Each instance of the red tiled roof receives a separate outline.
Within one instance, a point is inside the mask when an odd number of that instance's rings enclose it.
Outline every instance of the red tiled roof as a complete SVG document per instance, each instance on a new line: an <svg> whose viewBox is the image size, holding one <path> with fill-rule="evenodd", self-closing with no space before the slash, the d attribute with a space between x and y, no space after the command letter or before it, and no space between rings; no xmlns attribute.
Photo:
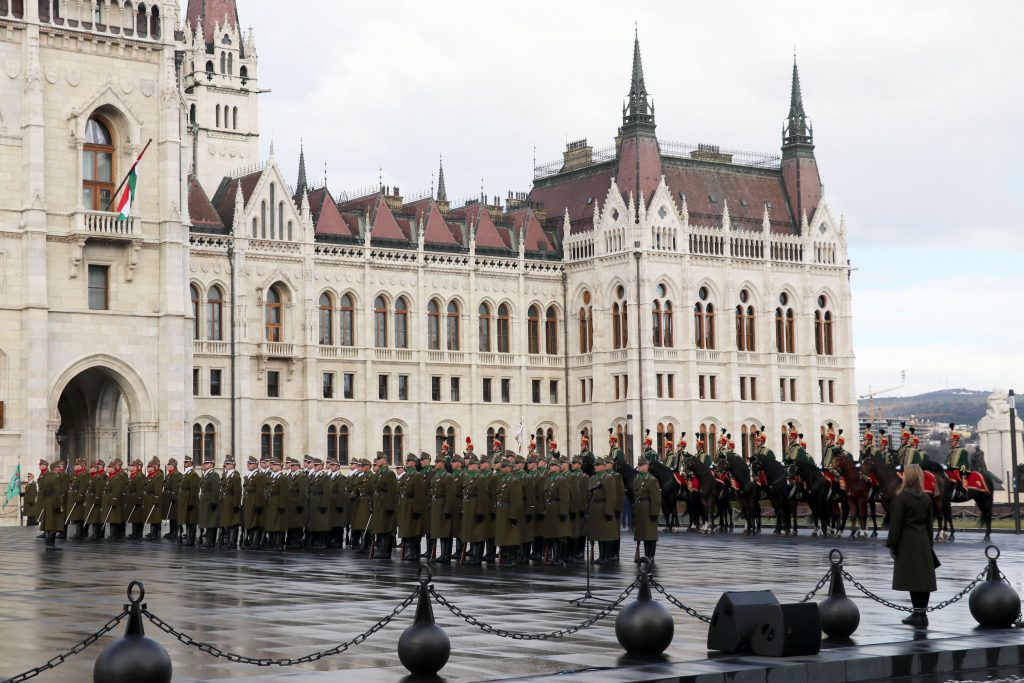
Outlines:
<svg viewBox="0 0 1024 683"><path fill-rule="evenodd" d="M397 220L384 199L382 195L378 195L370 216L370 221L372 238L408 241L412 241L412 233L409 220L405 219Z"/></svg>
<svg viewBox="0 0 1024 683"><path fill-rule="evenodd" d="M533 210L527 209L513 214L513 221L521 235L525 229L525 251L532 252L555 253L554 243L550 240L548 235L543 229Z"/></svg>
<svg viewBox="0 0 1024 683"><path fill-rule="evenodd" d="M639 154L639 187L645 202L649 202L660 181L662 170L661 159L656 140L650 137L632 138L628 137L622 140L616 179L621 193L628 203L630 195L637 195L637 158ZM634 201L639 202L640 196L634 196Z"/></svg>
<svg viewBox="0 0 1024 683"><path fill-rule="evenodd" d="M483 209L483 207L477 206L474 218L476 222L476 234L475 236L476 246L480 247L500 249L515 249L512 242L511 237L506 228L504 235L499 231L491 217L489 212Z"/></svg>
<svg viewBox="0 0 1024 683"><path fill-rule="evenodd" d="M427 206L424 233L424 242L436 244L446 244L455 245L460 243L452 231L451 225L447 223L444 217L434 201L432 199Z"/></svg>
<svg viewBox="0 0 1024 683"><path fill-rule="evenodd" d="M217 212L214 208L202 186L196 178L190 175L188 179L188 211L191 225L197 227L223 229L225 226Z"/></svg>
<svg viewBox="0 0 1024 683"><path fill-rule="evenodd" d="M238 178L224 177L214 196L213 203L225 226L233 225L235 203L236 189L240 183L242 189L243 201L247 205L250 198L263 173L262 169Z"/></svg>
<svg viewBox="0 0 1024 683"><path fill-rule="evenodd" d="M227 24L234 26L237 30L239 26L237 8L235 0L189 0L185 18L186 23L195 30L200 19L202 19L204 31L204 40L207 45L212 45L214 41L214 30L215 24L225 25L225 17L227 17Z"/></svg>
<svg viewBox="0 0 1024 683"><path fill-rule="evenodd" d="M579 172L551 182L543 181L541 185L535 185L529 198L533 205L545 210L550 217L562 217L568 207L572 234L593 230L592 222L595 203L599 205L603 203L611 184L613 173L612 166L606 164L584 172Z"/></svg>
<svg viewBox="0 0 1024 683"><path fill-rule="evenodd" d="M319 188L308 192L311 213L315 234L323 234L352 236L353 234L340 213L329 191L325 188Z"/></svg>

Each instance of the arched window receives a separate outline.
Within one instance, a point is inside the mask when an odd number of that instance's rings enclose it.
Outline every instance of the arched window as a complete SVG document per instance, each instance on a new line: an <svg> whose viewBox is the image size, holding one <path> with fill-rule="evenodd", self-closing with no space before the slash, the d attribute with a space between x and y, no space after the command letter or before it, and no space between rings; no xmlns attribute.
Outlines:
<svg viewBox="0 0 1024 683"><path fill-rule="evenodd" d="M345 294L341 297L340 304L340 345L350 347L354 345L354 318L355 310L353 298L350 294Z"/></svg>
<svg viewBox="0 0 1024 683"><path fill-rule="evenodd" d="M510 353L510 307L506 304L501 304L498 309L497 332L497 351L500 353Z"/></svg>
<svg viewBox="0 0 1024 683"><path fill-rule="evenodd" d="M282 425L277 425L274 427L273 442L273 454L275 458L283 460L284 454L283 444L284 438L284 429Z"/></svg>
<svg viewBox="0 0 1024 683"><path fill-rule="evenodd" d="M275 195L276 189L275 183L271 182L269 189L269 201L270 237L271 239L275 239L275 223L274 206L276 202Z"/></svg>
<svg viewBox="0 0 1024 683"><path fill-rule="evenodd" d="M293 237L293 222L289 220L287 223L287 239L292 241Z"/></svg>
<svg viewBox="0 0 1024 683"><path fill-rule="evenodd" d="M196 105L192 104L190 107L189 116L189 121L192 125L196 123Z"/></svg>
<svg viewBox="0 0 1024 683"><path fill-rule="evenodd" d="M211 59L206 62L206 72L208 79L212 79L214 72L214 63Z"/></svg>
<svg viewBox="0 0 1024 683"><path fill-rule="evenodd" d="M194 284L189 286L192 306L193 324L193 339L200 339L200 294L198 289Z"/></svg>
<svg viewBox="0 0 1024 683"><path fill-rule="evenodd" d="M440 350L440 302L436 299L431 299L428 304L427 311L428 318L427 325L427 348L430 350Z"/></svg>
<svg viewBox="0 0 1024 683"><path fill-rule="evenodd" d="M192 456L195 463L202 463L203 428L200 424L197 423L193 425L192 432Z"/></svg>
<svg viewBox="0 0 1024 683"><path fill-rule="evenodd" d="M589 291L584 291L582 299L583 305L579 311L579 327L580 353L590 353L593 349L593 314L591 302L591 295Z"/></svg>
<svg viewBox="0 0 1024 683"><path fill-rule="evenodd" d="M278 201L278 222L279 238L283 240L285 237L285 223L283 214L284 212L284 205L283 201Z"/></svg>
<svg viewBox="0 0 1024 683"><path fill-rule="evenodd" d="M659 284L656 289L656 298L652 305L652 330L653 346L658 347L672 348L674 342L673 337L673 310L671 301L666 298L668 293L665 284Z"/></svg>
<svg viewBox="0 0 1024 683"><path fill-rule="evenodd" d="M226 64L227 56L226 52L222 51L220 55L220 73L225 75L226 71Z"/></svg>
<svg viewBox="0 0 1024 683"><path fill-rule="evenodd" d="M252 217L252 232L251 237L254 239L258 238L259 234L258 235L259 225L257 217Z"/></svg>
<svg viewBox="0 0 1024 683"><path fill-rule="evenodd" d="M336 425L331 424L327 430L327 458L337 458L340 464L344 465L348 465L349 441L349 428L346 424Z"/></svg>
<svg viewBox="0 0 1024 683"><path fill-rule="evenodd" d="M333 345L333 303L329 294L325 292L319 297L319 344L328 346Z"/></svg>
<svg viewBox="0 0 1024 683"><path fill-rule="evenodd" d="M207 327L206 331L208 339L218 341L223 339L222 321L223 297L221 289L217 286L213 286L208 291L206 309L207 313L206 322Z"/></svg>
<svg viewBox="0 0 1024 683"><path fill-rule="evenodd" d="M248 72L247 67L243 65L240 68L240 77L242 80L242 85L246 85L245 84L248 78Z"/></svg>
<svg viewBox="0 0 1024 683"><path fill-rule="evenodd" d="M375 347L380 348L385 348L388 346L387 333L387 321L388 311L387 302L382 295L375 298L374 307L374 333Z"/></svg>
<svg viewBox="0 0 1024 683"><path fill-rule="evenodd" d="M535 440L537 448L537 453L542 456L546 455L547 451L547 444L544 431L542 428L537 428L535 436Z"/></svg>
<svg viewBox="0 0 1024 683"><path fill-rule="evenodd" d="M558 355L558 342L557 335L558 325L557 312L554 306L549 306L546 311L545 322L545 350L548 355Z"/></svg>
<svg viewBox="0 0 1024 683"><path fill-rule="evenodd" d="M238 107L236 106L232 108L232 128L237 130L238 126Z"/></svg>
<svg viewBox="0 0 1024 683"><path fill-rule="evenodd" d="M193 459L196 464L201 464L207 456L215 458L216 454L216 428L212 423L208 423L205 427L198 423L194 423L192 430L192 451Z"/></svg>
<svg viewBox="0 0 1024 683"><path fill-rule="evenodd" d="M216 431L214 425L211 423L206 425L203 441L203 452L204 460L208 457L216 457Z"/></svg>
<svg viewBox="0 0 1024 683"><path fill-rule="evenodd" d="M698 289L698 301L694 307L695 346L699 349L716 349L715 320L715 305L709 301L710 291L705 285Z"/></svg>
<svg viewBox="0 0 1024 683"><path fill-rule="evenodd" d="M276 286L272 286L267 293L265 307L265 337L267 342L278 342L282 341L282 298L278 289Z"/></svg>
<svg viewBox="0 0 1024 683"><path fill-rule="evenodd" d="M233 75L233 53L228 53L227 64L227 72L228 76ZM237 107L235 110L237 111Z"/></svg>
<svg viewBox="0 0 1024 683"><path fill-rule="evenodd" d="M267 236L267 204L265 200L261 202L261 215L260 219L261 227L261 238L266 240Z"/></svg>
<svg viewBox="0 0 1024 683"><path fill-rule="evenodd" d="M612 333L613 349L623 349L628 347L628 320L627 305L625 301L625 288L621 285L616 288L615 296L616 300L613 302L611 310L612 322Z"/></svg>
<svg viewBox="0 0 1024 683"><path fill-rule="evenodd" d="M776 308L775 316L776 338L776 345L778 353L794 353L795 343L795 318L793 309L789 305L789 295L784 292L779 295L779 307Z"/></svg>
<svg viewBox="0 0 1024 683"><path fill-rule="evenodd" d="M539 338L540 314L540 308L536 305L532 305L528 310L528 325L527 329L528 335L528 341L527 348L529 354L540 354Z"/></svg>
<svg viewBox="0 0 1024 683"><path fill-rule="evenodd" d="M159 39L161 35L161 28L159 7L154 5L151 9L150 24L150 37L154 39Z"/></svg>
<svg viewBox="0 0 1024 683"><path fill-rule="evenodd" d="M491 352L491 332L492 316L490 306L486 303L481 303L478 309L478 336L479 352Z"/></svg>
<svg viewBox="0 0 1024 683"><path fill-rule="evenodd" d="M97 118L91 118L87 121L85 141L83 148L83 205L86 210L101 211L109 211L114 190L113 180L114 172L114 155L115 149L112 136L107 126Z"/></svg>
<svg viewBox="0 0 1024 683"><path fill-rule="evenodd" d="M404 297L399 297L395 303L395 313L394 317L395 331L395 347L404 349L408 347L408 303Z"/></svg>
<svg viewBox="0 0 1024 683"><path fill-rule="evenodd" d="M502 452L505 450L506 434L504 427L495 428L493 426L488 428L487 433L487 456L493 456L497 450L494 447L495 440L499 441L498 452Z"/></svg>
<svg viewBox="0 0 1024 683"><path fill-rule="evenodd" d="M136 32L138 37L144 38L148 36L148 26L145 5L140 3L137 8L136 21ZM211 65L211 72L212 70L212 63Z"/></svg>
<svg viewBox="0 0 1024 683"><path fill-rule="evenodd" d="M382 451L389 463L393 461L394 454L393 449L393 438L391 426L384 426L382 433Z"/></svg>
<svg viewBox="0 0 1024 683"><path fill-rule="evenodd" d="M456 351L460 350L460 309L459 304L453 300L448 303L447 310L446 334L447 340L447 349L451 351Z"/></svg>
<svg viewBox="0 0 1024 683"><path fill-rule="evenodd" d="M455 454L455 432L454 427L450 426L446 429L442 426L437 426L435 433L435 454L439 455L443 444L448 443L450 453Z"/></svg>
<svg viewBox="0 0 1024 683"><path fill-rule="evenodd" d="M828 308L829 302L827 296L823 294L818 297L818 310L815 311L815 341L816 353L819 355L834 355L833 332L833 317L831 312Z"/></svg>
<svg viewBox="0 0 1024 683"><path fill-rule="evenodd" d="M736 308L736 336L737 350L750 352L755 351L755 320L754 309L750 301L750 295L748 290L742 289L739 295L740 303Z"/></svg>
<svg viewBox="0 0 1024 683"><path fill-rule="evenodd" d="M215 108L216 116L216 127L221 127L221 107L218 103Z"/></svg>

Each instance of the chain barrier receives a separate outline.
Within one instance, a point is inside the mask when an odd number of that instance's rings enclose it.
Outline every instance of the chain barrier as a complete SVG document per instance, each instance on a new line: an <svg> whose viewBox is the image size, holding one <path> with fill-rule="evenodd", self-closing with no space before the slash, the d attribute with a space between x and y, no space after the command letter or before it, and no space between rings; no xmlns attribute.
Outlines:
<svg viewBox="0 0 1024 683"><path fill-rule="evenodd" d="M350 648L363 642L386 626L414 602L418 595L419 589L417 588L387 615L361 634L330 649L316 652L300 657L279 659L250 657L222 650L211 644L199 641L186 634L175 629L147 609L142 612L154 626L173 637L186 646L194 647L210 655L236 663L250 664L263 667L272 666L291 666L299 664L314 662L321 659L343 653Z"/></svg>
<svg viewBox="0 0 1024 683"><path fill-rule="evenodd" d="M42 673L55 668L71 657L85 650L103 636L111 631L129 615L127 609L113 618L97 631L67 651L54 657L42 665L4 680L5 683L20 683L35 677Z"/></svg>
<svg viewBox="0 0 1024 683"><path fill-rule="evenodd" d="M597 622L605 618L625 601L628 596L635 590L641 580L638 576L633 582L622 591L614 602L603 609L594 616L577 625L546 633L527 633L502 629L481 621L465 612L438 592L433 587L429 588L430 593L439 603L450 611L453 615L462 619L467 623L487 633L515 640L551 640L567 636L590 627Z"/></svg>
<svg viewBox="0 0 1024 683"><path fill-rule="evenodd" d="M710 623L711 617L702 614L684 604L671 594L658 582L653 577L649 579L650 585L667 600L676 607L682 610L687 614L692 617L706 623Z"/></svg>
<svg viewBox="0 0 1024 683"><path fill-rule="evenodd" d="M913 612L913 608L897 604L879 596L871 591L858 581L845 569L840 568L843 577L853 585L858 590L870 599L884 606L898 611ZM971 583L958 593L949 599L927 608L926 612L934 612L945 608L959 601L973 590L977 585L986 578L987 568L979 573Z"/></svg>
<svg viewBox="0 0 1024 683"><path fill-rule="evenodd" d="M799 602L804 603L811 601L830 579L833 571L829 568L818 582L814 588L806 594Z"/></svg>

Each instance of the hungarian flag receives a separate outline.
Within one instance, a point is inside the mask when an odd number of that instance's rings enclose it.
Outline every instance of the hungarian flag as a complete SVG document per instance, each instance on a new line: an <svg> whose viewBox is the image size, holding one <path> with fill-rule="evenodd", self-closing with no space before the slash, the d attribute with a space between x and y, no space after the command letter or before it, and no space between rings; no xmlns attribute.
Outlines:
<svg viewBox="0 0 1024 683"><path fill-rule="evenodd" d="M117 206L118 220L125 220L129 218L132 205L134 201L137 181L137 175L136 168L138 163L138 159L131 168L127 176L125 186Z"/></svg>
<svg viewBox="0 0 1024 683"><path fill-rule="evenodd" d="M20 463L16 468L5 493L5 498L2 507L5 509L10 500L18 498L20 495Z"/></svg>

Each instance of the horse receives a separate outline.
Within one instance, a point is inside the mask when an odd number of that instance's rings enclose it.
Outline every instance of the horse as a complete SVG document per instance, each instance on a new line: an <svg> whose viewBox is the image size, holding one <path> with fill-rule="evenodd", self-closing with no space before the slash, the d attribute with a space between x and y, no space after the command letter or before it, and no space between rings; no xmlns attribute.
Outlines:
<svg viewBox="0 0 1024 683"><path fill-rule="evenodd" d="M791 503L792 487L784 467L774 457L770 457L766 454L755 454L752 463L752 469L756 479L760 480L763 473L765 484L758 484L763 487L772 505L776 518L775 535L797 533L795 514L791 513L791 508L795 511L795 502Z"/></svg>
<svg viewBox="0 0 1024 683"><path fill-rule="evenodd" d="M967 489L965 485L961 484L962 490L966 495L966 500L973 500L979 510L979 527L984 523L986 530L984 540L989 542L991 533L993 501L993 494L995 483L994 477L988 470L979 472L985 481L988 491L981 491L973 489ZM956 486L950 479L949 485L943 498L942 515L940 519L939 531L935 540L943 540L938 534L944 534L948 525L948 540L955 541L955 530L951 505Z"/></svg>
<svg viewBox="0 0 1024 683"><path fill-rule="evenodd" d="M711 470L699 458L691 457L687 459L685 467L698 480L698 489L695 493L699 497L703 510L705 524L702 529L700 525L697 529L703 533L713 533L715 529L715 522L712 512L716 503L719 499L721 486Z"/></svg>
<svg viewBox="0 0 1024 683"><path fill-rule="evenodd" d="M790 465L790 471L800 478L811 514L816 526L812 536L818 535L818 526L822 536L831 536L830 521L831 513L829 499L831 488L831 484L823 475L820 469L812 462L797 460Z"/></svg>
<svg viewBox="0 0 1024 683"><path fill-rule="evenodd" d="M850 538L861 537L867 538L868 534L866 530L868 501L871 491L870 481L861 473L849 454L843 452L836 455L832 462L832 466L839 471L841 478L845 483L846 497L853 520ZM872 520L874 532L877 536L877 519L872 508ZM859 531L857 527L858 521L860 525Z"/></svg>
<svg viewBox="0 0 1024 683"><path fill-rule="evenodd" d="M727 465L727 472L739 483L739 489L736 496L740 503L741 514L746 525L744 532L745 536L757 533L759 529L757 522L759 515L759 493L757 484L751 476L751 469L747 462L737 454L733 453L728 456Z"/></svg>
<svg viewBox="0 0 1024 683"><path fill-rule="evenodd" d="M880 501L886 514L882 524L888 524L888 513L901 481L894 467L881 456L868 456L863 459L861 464L863 473L869 477L873 475L878 482L878 489L875 495Z"/></svg>
<svg viewBox="0 0 1024 683"><path fill-rule="evenodd" d="M675 476L675 472L661 461L656 461L648 468L652 475L658 480L661 493L661 504L667 531L671 532L673 528L673 520L678 526L678 516L676 512L676 502L680 496L681 487Z"/></svg>

